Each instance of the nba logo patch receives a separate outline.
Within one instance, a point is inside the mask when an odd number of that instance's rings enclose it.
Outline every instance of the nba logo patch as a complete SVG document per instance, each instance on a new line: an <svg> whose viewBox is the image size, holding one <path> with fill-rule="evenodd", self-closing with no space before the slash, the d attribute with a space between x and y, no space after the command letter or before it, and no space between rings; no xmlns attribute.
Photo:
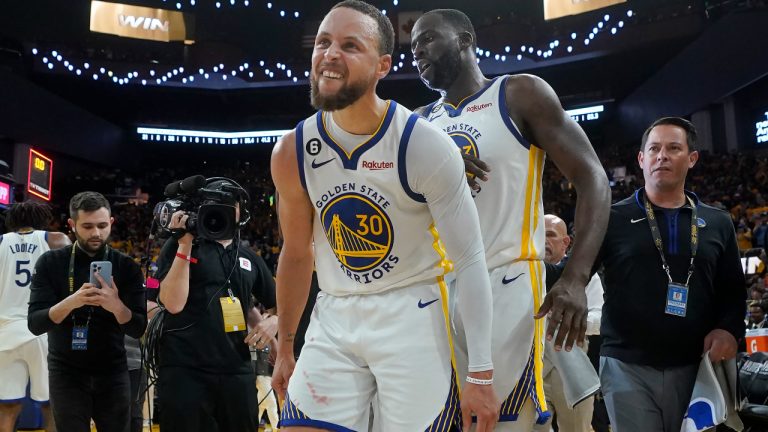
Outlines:
<svg viewBox="0 0 768 432"><path fill-rule="evenodd" d="M240 267L245 270L250 271L252 270L251 260L241 257L239 259Z"/></svg>

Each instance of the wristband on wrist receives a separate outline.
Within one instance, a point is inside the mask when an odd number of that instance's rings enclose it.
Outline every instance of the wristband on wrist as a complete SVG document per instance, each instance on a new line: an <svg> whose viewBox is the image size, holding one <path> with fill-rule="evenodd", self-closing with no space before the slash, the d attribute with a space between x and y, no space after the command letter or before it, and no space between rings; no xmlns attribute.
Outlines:
<svg viewBox="0 0 768 432"><path fill-rule="evenodd" d="M469 376L467 376L466 379L467 382L472 384L483 385L492 385L493 383L493 378L489 379L480 379Z"/></svg>
<svg viewBox="0 0 768 432"><path fill-rule="evenodd" d="M175 256L182 259L190 262L194 264L195 264L199 261L196 258L182 254L177 252Z"/></svg>

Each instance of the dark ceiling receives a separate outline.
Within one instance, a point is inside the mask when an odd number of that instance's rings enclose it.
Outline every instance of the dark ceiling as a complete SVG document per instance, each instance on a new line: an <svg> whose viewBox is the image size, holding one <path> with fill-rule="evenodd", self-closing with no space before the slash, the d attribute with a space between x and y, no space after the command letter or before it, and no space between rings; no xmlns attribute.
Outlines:
<svg viewBox="0 0 768 432"><path fill-rule="evenodd" d="M0 66L5 65L31 82L127 130L139 124L233 131L237 130L289 128L311 112L303 70L308 69L309 50L302 46L302 38L312 36L317 23L336 1L272 0L272 9L267 9L267 1L223 0L219 10L215 0L198 0L193 7L188 0L180 0L181 10L195 15L195 44L151 42L89 32L89 0L6 0L0 20ZM537 74L551 83L567 108L598 101L620 101L700 34L717 14L716 4L739 3L726 1L633 0L595 12L544 22L542 0L499 1L495 0L400 0L397 6L391 0L371 2L387 11L394 21L398 13L449 7L465 10L475 23L481 47L503 55L508 44L512 49L506 62L487 57L480 66L489 74L528 72ZM94 81L88 72L79 77L60 66L50 72L41 61L42 55L56 49L77 64L104 65L118 73L156 69L161 73L183 65L188 73L220 63L233 65L248 61L254 70L259 61L286 63L299 77L298 81L265 78L259 74L254 78L220 80L204 89L200 79L184 86L176 76L163 85L116 84L104 79ZM437 97L425 88L407 66L380 83L380 93L413 108ZM513 60L522 44L545 48L552 39L574 44L574 53L566 53L562 46L549 59L526 53L522 61ZM613 25L621 19L626 22L615 37L609 34L607 25L588 47L580 41L605 14L610 14ZM146 0L129 3L176 10L176 1ZM280 9L290 15L299 10L299 18L280 18ZM410 63L410 53L404 47L405 63ZM570 33L580 34L572 43ZM33 47L41 54L32 55Z"/></svg>

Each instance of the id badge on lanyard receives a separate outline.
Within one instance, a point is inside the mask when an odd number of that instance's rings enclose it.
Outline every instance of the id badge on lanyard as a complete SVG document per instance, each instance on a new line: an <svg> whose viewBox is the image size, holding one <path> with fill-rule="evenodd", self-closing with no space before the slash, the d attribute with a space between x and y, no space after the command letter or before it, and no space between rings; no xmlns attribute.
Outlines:
<svg viewBox="0 0 768 432"><path fill-rule="evenodd" d="M85 324L77 324L74 313L72 314L73 326L72 330L71 347L72 351L86 351L88 348L88 340L89 326L92 315L92 307L88 306L88 315ZM68 273L68 281L70 294L74 293L74 274L75 252L77 245L73 243L70 257ZM104 251L103 260L106 261L109 247L107 245Z"/></svg>
<svg viewBox="0 0 768 432"><path fill-rule="evenodd" d="M221 297L220 302L222 310L225 332L241 331L246 330L246 326L243 312L240 300L236 297L226 296L228 297Z"/></svg>
<svg viewBox="0 0 768 432"><path fill-rule="evenodd" d="M689 285L691 277L694 272L694 262L698 247L698 238L697 215L696 205L691 198L686 197L688 202L691 206L691 256L687 278L684 284L674 282L672 279L670 269L664 254L663 244L654 211L646 194L645 199L645 207L647 218L651 231L654 240L654 244L659 252L662 263L662 267L666 273L668 280L668 286L665 305L665 313L673 316L682 317L686 316L689 293Z"/></svg>
<svg viewBox="0 0 768 432"><path fill-rule="evenodd" d="M689 288L684 285L672 282L671 281L668 285L667 297L665 311L666 314L682 317L686 316L688 296Z"/></svg>
<svg viewBox="0 0 768 432"><path fill-rule="evenodd" d="M87 350L88 342L88 324L83 325L74 325L72 329L72 351L83 351Z"/></svg>

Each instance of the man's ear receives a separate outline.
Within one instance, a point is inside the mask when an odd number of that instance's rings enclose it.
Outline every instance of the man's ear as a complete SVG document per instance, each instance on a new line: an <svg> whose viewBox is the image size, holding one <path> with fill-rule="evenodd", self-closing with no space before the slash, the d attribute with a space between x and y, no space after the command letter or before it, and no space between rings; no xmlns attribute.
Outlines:
<svg viewBox="0 0 768 432"><path fill-rule="evenodd" d="M473 47L474 39L470 32L463 31L465 32L460 32L458 36L459 40L460 47L462 50Z"/></svg>
<svg viewBox="0 0 768 432"><path fill-rule="evenodd" d="M694 167L699 159L699 155L698 151L694 151L689 153L689 169Z"/></svg>
<svg viewBox="0 0 768 432"><path fill-rule="evenodd" d="M391 69L392 65L392 55L387 54L380 56L380 57L376 74L378 79L382 79L387 76Z"/></svg>

